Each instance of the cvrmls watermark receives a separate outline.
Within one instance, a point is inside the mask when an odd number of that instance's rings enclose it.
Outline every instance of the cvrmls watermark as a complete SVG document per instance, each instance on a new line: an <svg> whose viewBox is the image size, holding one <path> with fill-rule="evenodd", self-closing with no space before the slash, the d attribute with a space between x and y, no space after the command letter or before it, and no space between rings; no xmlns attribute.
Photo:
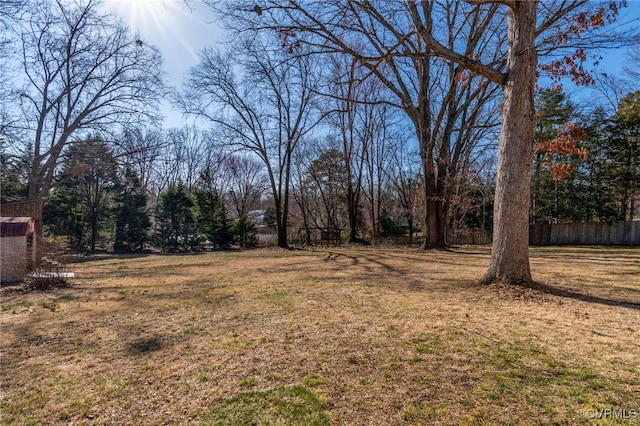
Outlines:
<svg viewBox="0 0 640 426"><path fill-rule="evenodd" d="M581 418L592 419L624 420L640 419L640 409L629 409L607 408L600 409L581 409L578 414Z"/></svg>

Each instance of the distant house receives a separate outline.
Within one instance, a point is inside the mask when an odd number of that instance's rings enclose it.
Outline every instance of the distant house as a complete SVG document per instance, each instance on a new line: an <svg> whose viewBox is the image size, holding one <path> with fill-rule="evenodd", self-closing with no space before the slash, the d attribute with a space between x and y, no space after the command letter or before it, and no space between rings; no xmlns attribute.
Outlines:
<svg viewBox="0 0 640 426"><path fill-rule="evenodd" d="M0 217L0 281L5 282L18 282L24 280L27 274L36 262L36 220L30 217Z"/></svg>
<svg viewBox="0 0 640 426"><path fill-rule="evenodd" d="M274 229L265 223L265 212L264 208L259 210L252 210L248 212L248 216L249 220L255 224L256 228L256 237L259 245L274 245L277 241L276 236L274 233Z"/></svg>
<svg viewBox="0 0 640 426"><path fill-rule="evenodd" d="M250 220L256 224L260 224L260 225L264 223L264 220L265 210L250 210L247 215Z"/></svg>

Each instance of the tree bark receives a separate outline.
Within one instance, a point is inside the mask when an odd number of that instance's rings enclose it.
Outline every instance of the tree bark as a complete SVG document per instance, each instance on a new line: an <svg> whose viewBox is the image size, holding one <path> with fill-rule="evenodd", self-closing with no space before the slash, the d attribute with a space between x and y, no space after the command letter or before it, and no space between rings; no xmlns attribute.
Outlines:
<svg viewBox="0 0 640 426"><path fill-rule="evenodd" d="M274 197L274 201L275 216L277 236L277 243L278 247L283 248L288 248L287 233L287 221L288 217L285 206L282 200L282 196L281 195ZM280 187L275 194L282 194Z"/></svg>
<svg viewBox="0 0 640 426"><path fill-rule="evenodd" d="M423 249L446 249L445 228L443 219L444 209L444 195L436 180L436 176L433 155L429 155L423 160L425 208L425 227L426 233L423 245Z"/></svg>
<svg viewBox="0 0 640 426"><path fill-rule="evenodd" d="M433 146L434 142L432 136L429 119L424 117L419 124L420 132L420 140L423 176L423 188L425 212L425 238L422 247L424 249L442 249L446 248L445 232L445 227L442 219L443 215L444 195L441 185L438 185L436 177L436 160L433 154Z"/></svg>
<svg viewBox="0 0 640 426"><path fill-rule="evenodd" d="M360 202L360 188L355 188L351 180L351 175L349 172L349 180L347 191L347 208L348 212L349 232L349 243L358 243L357 230L358 218Z"/></svg>
<svg viewBox="0 0 640 426"><path fill-rule="evenodd" d="M284 223L280 223L277 227L277 231L278 247L283 248L288 248L287 233L286 224Z"/></svg>
<svg viewBox="0 0 640 426"><path fill-rule="evenodd" d="M499 140L499 151L494 216L493 244L490 265L482 280L484 282L500 280L510 284L528 284L532 281L529 263L529 228L528 217L535 122L534 94L536 78L537 54L535 47L537 1L516 1L511 3L508 11L509 47L507 67L507 78L504 87L504 97L502 127Z"/></svg>

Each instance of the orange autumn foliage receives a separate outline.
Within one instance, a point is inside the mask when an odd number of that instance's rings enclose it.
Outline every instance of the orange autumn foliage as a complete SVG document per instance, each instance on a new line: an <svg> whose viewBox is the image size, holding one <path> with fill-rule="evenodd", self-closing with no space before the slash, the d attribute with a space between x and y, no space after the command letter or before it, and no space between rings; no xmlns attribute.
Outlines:
<svg viewBox="0 0 640 426"><path fill-rule="evenodd" d="M586 161L588 157L587 150L583 147L578 147L577 142L585 138L586 134L584 130L571 123L558 130L556 137L550 140L542 140L533 147L536 153L544 153L544 161L541 166L550 170L555 180L560 180L568 177L574 172L574 166L570 161L576 157L582 161Z"/></svg>
<svg viewBox="0 0 640 426"><path fill-rule="evenodd" d="M588 71L583 67L587 59L584 49L578 48L574 53L561 58L539 66L539 71L545 74L552 81L552 90L557 91L562 91L561 78L569 76L576 85L591 85L595 83L594 79ZM592 13L586 12L582 12L573 17L571 25L564 31L556 35L556 42L558 46L562 45L571 39L598 28L604 27L608 23L612 23L616 21L619 10L619 6L615 1L611 1L607 8L600 6ZM620 6L626 7L626 0L620 0Z"/></svg>

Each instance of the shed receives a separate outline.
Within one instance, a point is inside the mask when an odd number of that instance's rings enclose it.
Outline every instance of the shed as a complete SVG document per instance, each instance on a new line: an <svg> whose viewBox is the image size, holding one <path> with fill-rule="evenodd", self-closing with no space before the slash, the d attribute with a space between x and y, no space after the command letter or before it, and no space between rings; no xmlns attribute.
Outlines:
<svg viewBox="0 0 640 426"><path fill-rule="evenodd" d="M36 237L35 239L36 226L35 219L28 217L0 217L0 281L5 282L15 282L24 280L30 268L35 264L36 258Z"/></svg>
<svg viewBox="0 0 640 426"><path fill-rule="evenodd" d="M299 234L303 231L308 233L310 239L312 244L330 245L330 244L335 246L340 245L342 236L342 232L346 228L328 227L308 227L299 229Z"/></svg>

